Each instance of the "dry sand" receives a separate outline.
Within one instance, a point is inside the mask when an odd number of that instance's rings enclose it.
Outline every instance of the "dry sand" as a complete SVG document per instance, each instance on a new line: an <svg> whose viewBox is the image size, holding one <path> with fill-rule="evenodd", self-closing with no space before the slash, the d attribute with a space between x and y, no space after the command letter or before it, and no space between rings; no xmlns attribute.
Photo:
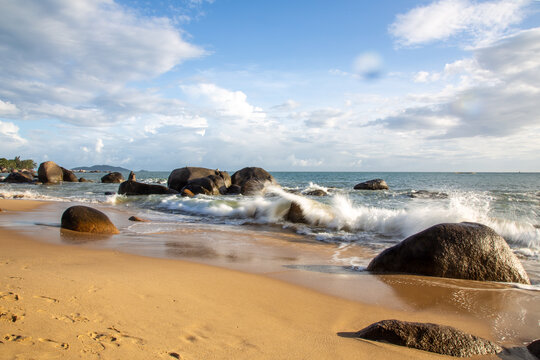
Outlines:
<svg viewBox="0 0 540 360"><path fill-rule="evenodd" d="M447 357L391 345L337 336L339 332L356 331L374 322L385 319L431 322L454 326L460 329L490 339L490 329L477 321L455 318L435 312L404 312L342 299L262 276L182 261L150 258L111 251L45 243L27 236L6 228L0 228L0 359L214 359L449 359ZM27 210L40 206L41 202L0 200L0 208L8 211ZM497 356L485 356L481 359L497 359Z"/></svg>

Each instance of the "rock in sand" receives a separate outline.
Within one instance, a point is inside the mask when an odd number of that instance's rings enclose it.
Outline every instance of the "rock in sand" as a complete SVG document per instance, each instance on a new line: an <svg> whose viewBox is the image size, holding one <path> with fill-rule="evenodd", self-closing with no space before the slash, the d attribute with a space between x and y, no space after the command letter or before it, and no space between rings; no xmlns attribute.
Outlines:
<svg viewBox="0 0 540 360"><path fill-rule="evenodd" d="M406 273L451 278L485 281L512 282L530 284L530 280L521 263L503 238L492 229L482 224L466 222L462 223L446 223L433 226L404 240L400 243L385 250L372 260L366 270L381 273Z"/></svg>
<svg viewBox="0 0 540 360"><path fill-rule="evenodd" d="M119 231L106 215L102 212L93 208L85 206L72 206L63 213L61 220L61 228L79 232L106 234L114 234L119 233Z"/></svg>

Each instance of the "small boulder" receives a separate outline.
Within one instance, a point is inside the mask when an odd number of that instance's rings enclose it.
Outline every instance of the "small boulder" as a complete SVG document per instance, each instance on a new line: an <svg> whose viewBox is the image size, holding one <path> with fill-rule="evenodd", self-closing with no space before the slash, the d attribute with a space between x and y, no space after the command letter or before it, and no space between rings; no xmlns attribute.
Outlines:
<svg viewBox="0 0 540 360"><path fill-rule="evenodd" d="M61 167L52 161L48 161L40 164L38 171L38 177L40 182L44 184L53 184L62 182L64 174Z"/></svg>
<svg viewBox="0 0 540 360"><path fill-rule="evenodd" d="M246 167L234 173L231 179L233 185L237 185L241 187L241 193L245 195L255 195L263 193L265 189L268 185L277 185L277 183L273 176L265 170L261 168L257 167Z"/></svg>
<svg viewBox="0 0 540 360"><path fill-rule="evenodd" d="M288 212L286 216L286 220L293 223L302 223L306 224L308 223L301 208L299 204L295 202L292 202Z"/></svg>
<svg viewBox="0 0 540 360"><path fill-rule="evenodd" d="M25 172L12 172L5 178L4 182L7 183L31 183L33 182L33 178L32 174Z"/></svg>
<svg viewBox="0 0 540 360"><path fill-rule="evenodd" d="M131 216L128 220L136 222L147 222L149 221L136 216Z"/></svg>
<svg viewBox="0 0 540 360"><path fill-rule="evenodd" d="M78 182L78 180L74 173L71 171L62 167L61 167L63 174L63 181L66 182Z"/></svg>
<svg viewBox="0 0 540 360"><path fill-rule="evenodd" d="M527 348L529 351L531 353L539 359L540 359L540 339L537 339L529 344L527 347Z"/></svg>
<svg viewBox="0 0 540 360"><path fill-rule="evenodd" d="M79 177L79 182L82 183L86 182L90 182L92 181L85 179L87 178L82 177L80 179Z"/></svg>
<svg viewBox="0 0 540 360"><path fill-rule="evenodd" d="M397 345L450 356L459 357L468 357L476 355L497 354L503 350L500 346L490 341L464 332L452 327L437 324L408 322L396 320L384 320L373 324L359 331L352 336L375 341L382 341Z"/></svg>
<svg viewBox="0 0 540 360"><path fill-rule="evenodd" d="M120 232L118 230L105 214L100 211L90 207L84 206L72 206L63 213L61 220L61 228L79 232L107 234L115 234Z"/></svg>
<svg viewBox="0 0 540 360"><path fill-rule="evenodd" d="M185 188L183 189L182 190L181 195L187 197L193 197L196 195L190 190Z"/></svg>
<svg viewBox="0 0 540 360"><path fill-rule="evenodd" d="M122 174L118 172L112 172L102 177L101 180L102 183L121 183L125 180Z"/></svg>
<svg viewBox="0 0 540 360"><path fill-rule="evenodd" d="M311 196L327 196L328 194L327 192L321 189L313 189L315 190L311 190L304 193L304 195Z"/></svg>
<svg viewBox="0 0 540 360"><path fill-rule="evenodd" d="M227 194L230 195L237 195L241 194L242 188L238 185L231 185L227 190Z"/></svg>
<svg viewBox="0 0 540 360"><path fill-rule="evenodd" d="M492 229L482 224L466 223L450 223L435 225L402 241L398 244L385 250L372 260L366 270L374 272L406 273L442 277L484 281L512 282L530 284L528 276L519 260L509 247L505 240Z"/></svg>
<svg viewBox="0 0 540 360"><path fill-rule="evenodd" d="M386 182L382 179L375 179L360 183L354 186L355 191L356 190L388 190L389 188Z"/></svg>

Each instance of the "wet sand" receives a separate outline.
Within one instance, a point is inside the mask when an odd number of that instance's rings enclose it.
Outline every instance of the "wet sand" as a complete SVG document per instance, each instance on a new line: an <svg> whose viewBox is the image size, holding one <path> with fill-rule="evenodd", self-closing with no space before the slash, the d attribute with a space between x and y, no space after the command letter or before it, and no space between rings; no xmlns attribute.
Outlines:
<svg viewBox="0 0 540 360"><path fill-rule="evenodd" d="M254 359L318 358L323 359L381 359L394 358L413 359L446 358L437 355L390 345L339 337L337 333L356 331L374 322L385 319L428 322L450 325L471 333L512 346L531 340L537 332L539 308L537 292L515 289L503 285L401 276L373 276L324 263L322 259L336 249L331 246L307 243L293 234L286 234L284 239L270 231L253 240L250 232L218 231L194 227L163 234L135 234L126 230L134 224L127 221L126 213L110 208L103 209L120 228L122 234L111 237L63 236L57 226L62 210L73 204L44 203L20 200L0 200L0 232L0 342L0 358L75 358ZM131 252L138 253L137 241L146 242L157 240L172 243L152 256L185 260L160 259L122 253L113 249L131 248ZM258 241L245 251L233 241L228 245L223 239L242 240L243 245ZM516 312L526 319L518 319L508 328L501 319L515 317ZM193 259L202 263L225 266L231 269L193 263Z"/></svg>

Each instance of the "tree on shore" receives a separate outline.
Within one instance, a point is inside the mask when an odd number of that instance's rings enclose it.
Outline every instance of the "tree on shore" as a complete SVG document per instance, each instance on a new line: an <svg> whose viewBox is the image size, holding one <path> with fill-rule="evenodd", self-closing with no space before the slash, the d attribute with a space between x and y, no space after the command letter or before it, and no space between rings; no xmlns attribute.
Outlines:
<svg viewBox="0 0 540 360"><path fill-rule="evenodd" d="M20 159L20 156L16 156L13 160L9 160L5 158L0 158L0 169L15 170L27 169L31 170L36 168L37 164L32 160L31 159L23 160Z"/></svg>

